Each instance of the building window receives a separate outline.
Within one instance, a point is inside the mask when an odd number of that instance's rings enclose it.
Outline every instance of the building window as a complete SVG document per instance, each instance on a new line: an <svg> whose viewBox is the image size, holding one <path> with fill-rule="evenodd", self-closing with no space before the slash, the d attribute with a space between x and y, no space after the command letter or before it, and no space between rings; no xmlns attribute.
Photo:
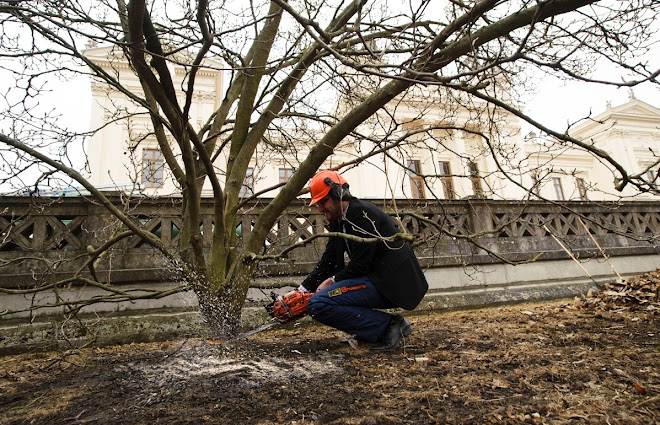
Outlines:
<svg viewBox="0 0 660 425"><path fill-rule="evenodd" d="M142 183L145 188L159 188L163 186L164 170L164 159L160 150L156 149L143 149L142 166Z"/></svg>
<svg viewBox="0 0 660 425"><path fill-rule="evenodd" d="M279 168L279 183L286 183L292 176L294 172L294 170L290 168Z"/></svg>
<svg viewBox="0 0 660 425"><path fill-rule="evenodd" d="M239 191L239 197L242 198L252 196L254 193L254 170L251 166L246 169L246 174L244 182Z"/></svg>
<svg viewBox="0 0 660 425"><path fill-rule="evenodd" d="M409 160L407 165L408 167L407 173L408 173L410 179L412 198L417 199L424 199L425 197L424 179L421 175L421 165L419 160Z"/></svg>
<svg viewBox="0 0 660 425"><path fill-rule="evenodd" d="M588 200L587 193L587 187L585 182L583 178L577 177L576 178L576 185L578 192L580 201L581 200Z"/></svg>
<svg viewBox="0 0 660 425"><path fill-rule="evenodd" d="M455 194L451 174L450 165L448 161L439 161L439 173L445 199L455 199Z"/></svg>
<svg viewBox="0 0 660 425"><path fill-rule="evenodd" d="M552 184L555 192L555 196L556 200L560 200L561 201L565 200L565 198L561 182L561 179L558 177L552 177Z"/></svg>
<svg viewBox="0 0 660 425"><path fill-rule="evenodd" d="M470 161L468 165L468 170L472 185L473 193L475 195L483 195L482 183L479 175L479 171L477 166L475 162Z"/></svg>

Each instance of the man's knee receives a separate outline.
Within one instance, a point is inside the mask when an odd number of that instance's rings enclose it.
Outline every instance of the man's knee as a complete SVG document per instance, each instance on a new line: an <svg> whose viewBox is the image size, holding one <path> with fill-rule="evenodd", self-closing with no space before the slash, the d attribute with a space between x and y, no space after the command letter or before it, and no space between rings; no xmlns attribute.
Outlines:
<svg viewBox="0 0 660 425"><path fill-rule="evenodd" d="M308 314L313 318L317 319L322 316L329 311L330 305L329 298L321 294L316 294L308 300L307 309Z"/></svg>

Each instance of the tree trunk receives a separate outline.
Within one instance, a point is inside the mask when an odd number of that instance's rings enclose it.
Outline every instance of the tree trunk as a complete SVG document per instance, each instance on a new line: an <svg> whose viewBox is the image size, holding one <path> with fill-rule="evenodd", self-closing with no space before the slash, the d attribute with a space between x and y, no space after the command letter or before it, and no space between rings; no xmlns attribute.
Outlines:
<svg viewBox="0 0 660 425"><path fill-rule="evenodd" d="M235 271L228 280L222 277L215 279L206 279L202 282L198 281L194 288L198 299L200 311L207 325L217 334L230 337L235 335L239 332L241 315L254 270L255 264L251 262L247 263L240 258L235 261Z"/></svg>

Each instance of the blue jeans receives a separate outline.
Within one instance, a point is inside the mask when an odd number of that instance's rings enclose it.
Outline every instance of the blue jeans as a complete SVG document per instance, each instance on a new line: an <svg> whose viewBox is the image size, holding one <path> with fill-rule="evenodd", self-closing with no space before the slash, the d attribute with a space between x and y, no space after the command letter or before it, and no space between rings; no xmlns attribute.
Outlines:
<svg viewBox="0 0 660 425"><path fill-rule="evenodd" d="M369 342L376 342L384 332L391 319L392 315L375 309L392 308L396 306L381 295L366 276L358 278L340 281L316 293L308 302L307 310L311 317L322 323L356 336L360 339Z"/></svg>

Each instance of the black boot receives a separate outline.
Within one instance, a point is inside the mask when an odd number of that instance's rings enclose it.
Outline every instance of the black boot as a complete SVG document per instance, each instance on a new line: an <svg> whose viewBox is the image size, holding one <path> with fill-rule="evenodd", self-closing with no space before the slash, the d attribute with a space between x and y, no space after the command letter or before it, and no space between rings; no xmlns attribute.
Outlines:
<svg viewBox="0 0 660 425"><path fill-rule="evenodd" d="M384 333L377 344L371 347L371 350L376 351L382 351L391 350L397 347L401 339L411 334L413 329L411 325L402 317L398 315L394 315L391 319Z"/></svg>

